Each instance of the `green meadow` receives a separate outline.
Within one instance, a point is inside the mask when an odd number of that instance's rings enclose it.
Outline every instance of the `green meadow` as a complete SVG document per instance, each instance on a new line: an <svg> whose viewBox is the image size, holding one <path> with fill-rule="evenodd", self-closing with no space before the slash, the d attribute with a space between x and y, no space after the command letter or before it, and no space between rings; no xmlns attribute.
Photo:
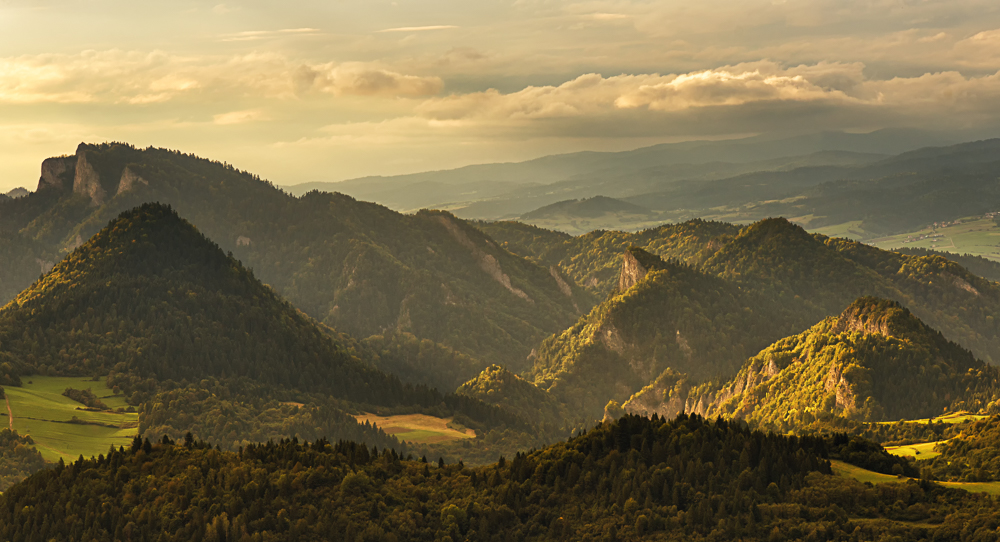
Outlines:
<svg viewBox="0 0 1000 542"><path fill-rule="evenodd" d="M936 441L931 442L916 444L896 446L889 446L885 447L886 451L894 455L908 457L912 457L918 460L924 460L931 459L940 455L940 453L935 451L937 445L948 441Z"/></svg>
<svg viewBox="0 0 1000 542"><path fill-rule="evenodd" d="M923 248L955 253L976 255L996 261L1000 261L1000 228L990 219L978 216L959 219L960 224L951 224L937 228L929 227L919 230L898 235L883 237L871 240L873 245L886 250L898 248Z"/></svg>
<svg viewBox="0 0 1000 542"><path fill-rule="evenodd" d="M111 445L128 446L137 432L138 414L94 411L85 410L83 405L62 395L66 388L91 389L95 395L111 409L128 407L123 396L116 396L106 386L103 379L97 381L83 377L57 377L31 376L23 378L23 387L5 387L8 404L13 415L13 428L23 435L30 435L35 442L38 450L46 460L55 461L62 457L65 461L76 460L79 456L90 457L106 453Z"/></svg>
<svg viewBox="0 0 1000 542"><path fill-rule="evenodd" d="M911 423L926 424L931 422L936 423L943 423L954 424L963 423L969 421L977 421L985 418L988 416L972 414L966 411L959 411L932 418L902 420L907 423ZM882 424L894 424L900 422L878 422Z"/></svg>
<svg viewBox="0 0 1000 542"><path fill-rule="evenodd" d="M830 460L834 474L863 482L869 482L873 484L906 482L909 478L883 474L874 472L837 460ZM946 487L965 490L974 493L987 493L994 496L1000 495L1000 482L969 483L965 482L934 482Z"/></svg>

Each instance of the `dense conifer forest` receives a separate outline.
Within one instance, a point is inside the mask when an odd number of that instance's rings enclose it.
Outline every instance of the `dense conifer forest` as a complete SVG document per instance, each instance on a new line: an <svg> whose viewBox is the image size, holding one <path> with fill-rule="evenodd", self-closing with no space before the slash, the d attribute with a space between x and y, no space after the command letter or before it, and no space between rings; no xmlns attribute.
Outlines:
<svg viewBox="0 0 1000 542"><path fill-rule="evenodd" d="M635 540L789 539L870 540L890 534L900 540L922 540L934 532L935 539L976 540L995 535L989 515L997 509L992 500L922 481L875 487L832 475L830 460L853 456L855 444L845 438L780 437L751 430L744 425L684 416L672 421L628 416L564 442L478 468L399 456L398 452L345 442L287 440L251 445L234 452L222 452L199 440L136 440L130 449L116 449L95 459L80 460L38 473L6 493L0 501L0 537L22 540L316 540L338 538L349 540ZM872 450L890 468L903 460Z"/></svg>

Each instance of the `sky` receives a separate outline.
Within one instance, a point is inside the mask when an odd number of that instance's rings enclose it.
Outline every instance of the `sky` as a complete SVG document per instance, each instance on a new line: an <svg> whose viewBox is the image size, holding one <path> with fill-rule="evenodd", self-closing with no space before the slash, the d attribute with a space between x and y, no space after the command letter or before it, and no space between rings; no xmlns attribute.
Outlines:
<svg viewBox="0 0 1000 542"><path fill-rule="evenodd" d="M230 1L0 0L0 192L20 185L34 190L43 158L73 153L80 142L126 141L135 145L171 148L226 162L282 185L451 168L474 163L513 161L578 150L623 150L663 142L838 130L865 132L890 126L940 130L989 130L1000 123L1000 2L979 0L701 0L697 1L419 0Z"/></svg>

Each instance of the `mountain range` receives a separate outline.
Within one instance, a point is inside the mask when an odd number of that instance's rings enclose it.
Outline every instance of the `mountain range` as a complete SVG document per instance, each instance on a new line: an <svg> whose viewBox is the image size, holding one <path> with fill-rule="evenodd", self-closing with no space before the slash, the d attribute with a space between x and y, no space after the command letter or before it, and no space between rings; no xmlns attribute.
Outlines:
<svg viewBox="0 0 1000 542"><path fill-rule="evenodd" d="M0 310L0 384L11 390L36 377L87 377L118 391L139 414L135 440L93 458L46 465L30 437L0 432L0 536L16 540L101 539L301 540L339 534L354 540L433 539L880 539L971 539L995 530L993 502L935 484L997 480L996 417L948 428L933 418L999 414L1000 288L992 262L928 251L887 252L859 242L812 233L784 217L743 224L697 219L634 232L596 231L576 236L514 221L465 220L444 210L405 214L339 194L309 192L298 198L231 166L172 151L106 144L80 146L74 155L45 160L37 191L0 202L0 287L9 300ZM925 185L939 173L980 163L989 172L991 141L903 156L898 163L925 163ZM404 442L398 429L357 420L428 417L469 438L446 442ZM920 464L887 452L877 442L912 443L915 435L935 437L943 460ZM555 205L546 213L636 212L618 199L594 198ZM734 163L745 164L777 143L730 143ZM811 144L809 138L775 159L787 173L804 174L795 153ZM841 154L836 158L891 172L893 159ZM714 147L688 146L657 150L696 158ZM866 485L849 478L858 472L881 485ZM922 480L884 486L894 475Z"/></svg>
<svg viewBox="0 0 1000 542"><path fill-rule="evenodd" d="M960 143L940 135L902 131L884 131L867 134L825 133L777 141L759 137L728 141L667 144L618 153L587 153L553 156L516 164L492 164L387 178L367 178L337 183L316 183L287 188L298 194L310 189L344 192L407 212L430 207L447 209L461 218L485 220L517 220L577 235L599 229L637 231L662 224L700 218L745 223L781 215L813 231L847 232L858 241L916 230L929 224L995 211L1000 201L992 182L1000 167L995 159L1000 139ZM630 204L642 208L643 212L613 212L586 220L568 207L573 200L590 201L594 196L620 200L616 207Z"/></svg>
<svg viewBox="0 0 1000 542"><path fill-rule="evenodd" d="M476 360L467 372L444 377L443 382L461 382L493 362L519 368L536 341L570 324L593 301L588 293L564 280L557 268L541 267L498 248L488 237L448 213L436 211L405 215L339 194L312 193L297 199L252 175L224 164L162 149L137 149L124 144L81 145L74 155L44 161L38 190L23 198L0 202L0 248L14 263L0 268L0 288L8 301L65 253L78 246L122 212L149 200L168 204L295 305L317 320L360 338L377 337L389 343L406 334L438 343Z"/></svg>

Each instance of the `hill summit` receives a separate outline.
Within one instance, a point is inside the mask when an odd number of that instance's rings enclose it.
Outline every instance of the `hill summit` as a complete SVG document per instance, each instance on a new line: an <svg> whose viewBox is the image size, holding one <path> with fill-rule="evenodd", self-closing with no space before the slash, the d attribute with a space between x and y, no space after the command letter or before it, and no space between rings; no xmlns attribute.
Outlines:
<svg viewBox="0 0 1000 542"><path fill-rule="evenodd" d="M929 417L948 411L982 408L991 400L998 386L998 371L978 360L967 350L947 340L938 332L927 326L896 302L872 297L863 297L855 301L837 317L828 318L803 333L779 340L748 360L734 378L720 384L698 385L673 372L666 373L634 396L624 406L626 411L638 413L657 413L669 416L684 411L706 415L742 418L776 429L811 423L816 419L846 418L868 421L883 421Z"/></svg>
<svg viewBox="0 0 1000 542"><path fill-rule="evenodd" d="M4 372L13 375L41 372L71 375L104 375L110 372L123 373L137 380L196 380L210 376L248 377L265 383L333 394L358 401L395 404L403 386L396 380L364 365L308 319L255 278L252 272L227 254L166 205L146 204L123 213L0 311L0 349L14 364Z"/></svg>

